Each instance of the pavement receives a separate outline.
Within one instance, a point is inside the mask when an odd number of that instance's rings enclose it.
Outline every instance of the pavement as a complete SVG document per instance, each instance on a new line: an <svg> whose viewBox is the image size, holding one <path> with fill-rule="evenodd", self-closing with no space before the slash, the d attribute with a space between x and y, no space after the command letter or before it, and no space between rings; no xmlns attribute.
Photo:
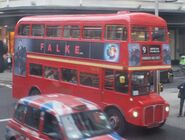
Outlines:
<svg viewBox="0 0 185 140"><path fill-rule="evenodd" d="M2 73L0 73L0 82L12 82L12 72L10 70L6 70Z"/></svg>

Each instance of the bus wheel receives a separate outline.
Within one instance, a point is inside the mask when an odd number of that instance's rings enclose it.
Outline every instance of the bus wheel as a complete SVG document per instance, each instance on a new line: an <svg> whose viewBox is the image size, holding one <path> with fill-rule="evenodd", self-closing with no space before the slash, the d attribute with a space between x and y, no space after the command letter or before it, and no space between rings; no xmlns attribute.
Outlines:
<svg viewBox="0 0 185 140"><path fill-rule="evenodd" d="M119 110L115 109L110 109L105 113L107 113L108 119L112 127L118 134L123 135L126 129L127 124L123 116L120 112Z"/></svg>
<svg viewBox="0 0 185 140"><path fill-rule="evenodd" d="M37 89L32 89L29 94L29 96L40 95L41 94L39 90Z"/></svg>

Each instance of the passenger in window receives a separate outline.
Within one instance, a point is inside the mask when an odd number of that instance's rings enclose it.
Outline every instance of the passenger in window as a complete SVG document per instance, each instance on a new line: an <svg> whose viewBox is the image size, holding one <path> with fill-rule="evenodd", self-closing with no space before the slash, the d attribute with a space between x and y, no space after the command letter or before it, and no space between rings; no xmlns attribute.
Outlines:
<svg viewBox="0 0 185 140"><path fill-rule="evenodd" d="M57 69L50 68L46 68L45 71L45 77L49 79L52 79L59 80L59 75Z"/></svg>
<svg viewBox="0 0 185 140"><path fill-rule="evenodd" d="M73 74L73 75L70 81L72 83L77 83L77 76Z"/></svg>

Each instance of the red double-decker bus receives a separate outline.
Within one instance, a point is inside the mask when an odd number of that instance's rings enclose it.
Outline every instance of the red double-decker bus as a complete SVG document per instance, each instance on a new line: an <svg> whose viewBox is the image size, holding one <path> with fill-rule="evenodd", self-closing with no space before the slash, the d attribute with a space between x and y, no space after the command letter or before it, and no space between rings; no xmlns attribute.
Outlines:
<svg viewBox="0 0 185 140"><path fill-rule="evenodd" d="M168 42L168 34L166 22L162 18L146 13L139 13L119 12L116 14L61 15L51 16L40 16L24 17L17 23L15 31L15 38L13 76L13 97L18 98L32 95L52 93L58 93L69 94L87 99L96 103L106 112L114 129L121 134L125 129L127 123L150 128L163 126L169 114L169 104L158 94L157 71L171 68L170 61L170 50Z"/></svg>

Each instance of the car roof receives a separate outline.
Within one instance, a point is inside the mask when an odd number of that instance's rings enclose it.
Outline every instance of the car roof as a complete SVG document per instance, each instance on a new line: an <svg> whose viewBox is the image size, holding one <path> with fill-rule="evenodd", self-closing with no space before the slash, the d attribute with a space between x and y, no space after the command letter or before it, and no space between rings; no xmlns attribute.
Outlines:
<svg viewBox="0 0 185 140"><path fill-rule="evenodd" d="M26 97L19 100L18 103L34 107L44 111L47 111L55 114L56 115L62 115L69 114L77 112L85 111L90 110L95 110L100 109L97 105L87 100L77 97L71 95L57 94L48 94L44 95L39 95Z"/></svg>

